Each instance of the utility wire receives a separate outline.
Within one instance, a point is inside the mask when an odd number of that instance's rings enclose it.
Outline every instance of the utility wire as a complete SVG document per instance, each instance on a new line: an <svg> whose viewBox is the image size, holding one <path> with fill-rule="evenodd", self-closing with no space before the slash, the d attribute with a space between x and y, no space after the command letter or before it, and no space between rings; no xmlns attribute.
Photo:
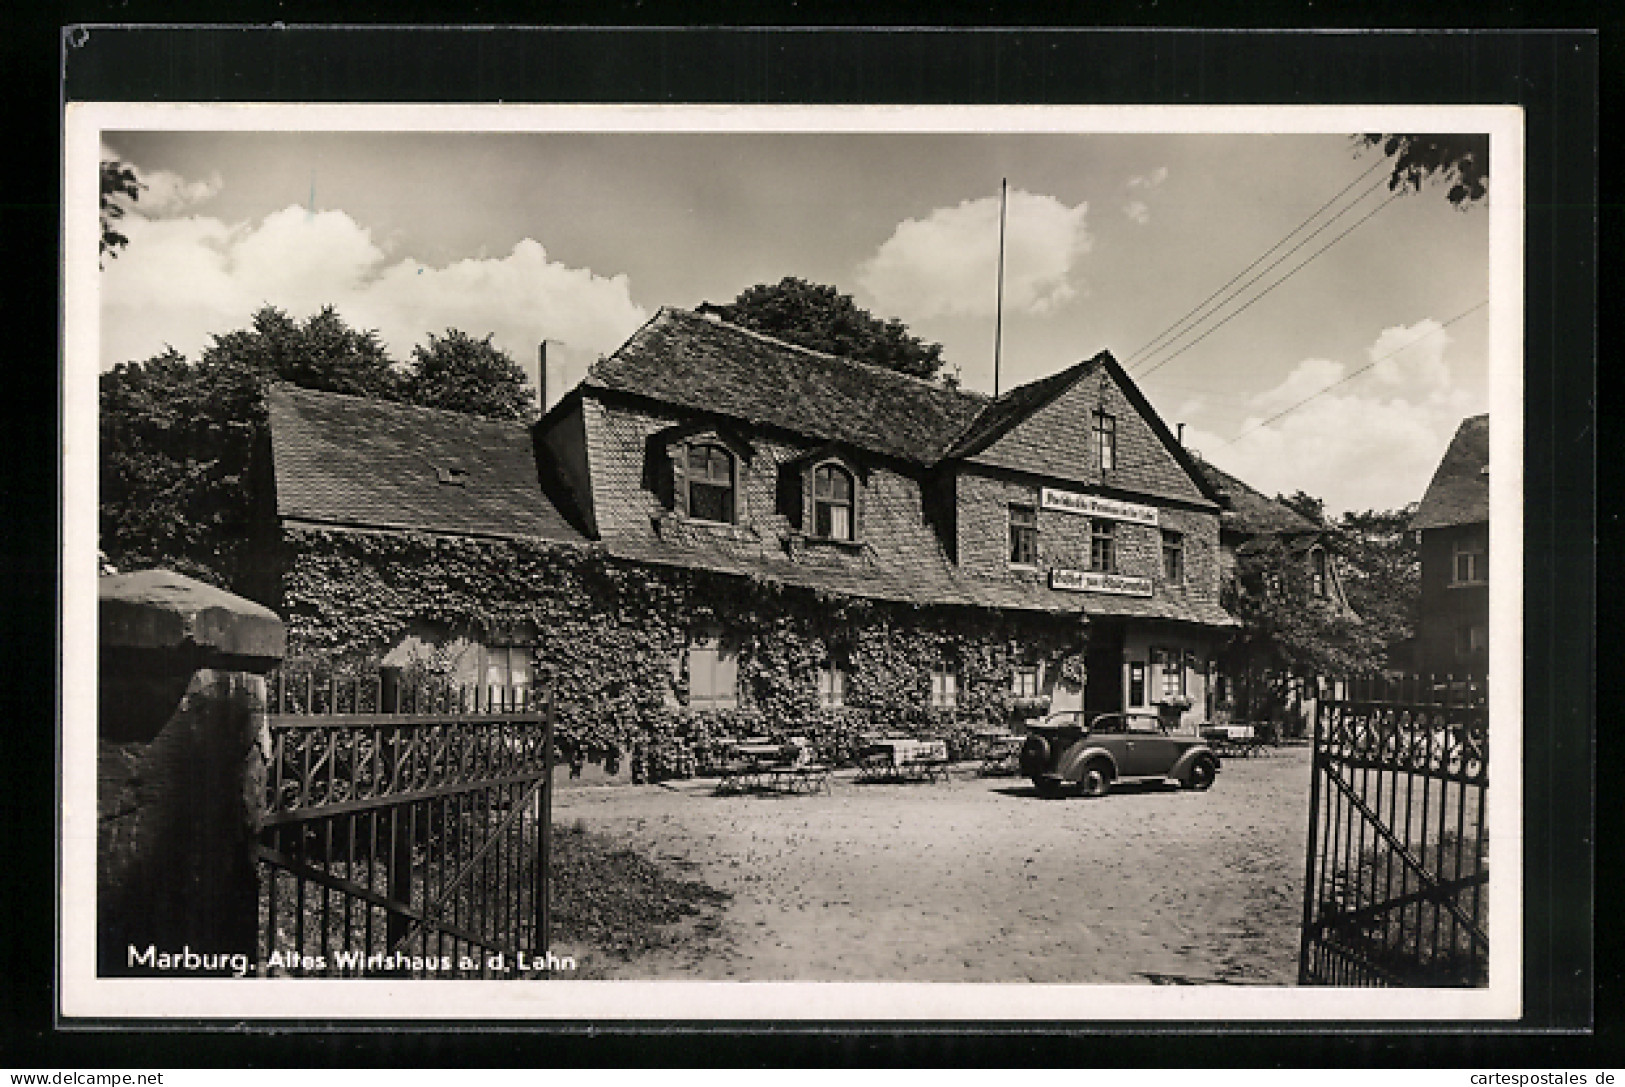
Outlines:
<svg viewBox="0 0 1625 1087"><path fill-rule="evenodd" d="M1354 379L1383 361L1396 355L1435 335L1488 304L1488 299L1484 299L1413 340L1357 369L1344 377L1242 432L1224 444L1232 444L1249 434L1265 427L1334 389Z"/></svg>
<svg viewBox="0 0 1625 1087"><path fill-rule="evenodd" d="M1301 223L1223 285L1130 356L1125 364L1132 364L1190 318L1203 309L1214 299L1280 248L1373 172L1385 164L1385 159L1378 161L1351 181L1342 189ZM1346 213L1349 209L1343 209L1333 220ZM1362 193L1355 203L1368 193Z"/></svg>
<svg viewBox="0 0 1625 1087"><path fill-rule="evenodd" d="M1196 338L1153 365L1141 371L1138 377L1142 378L1158 370L1203 341L1245 311L1263 299L1318 257L1399 198L1403 193L1397 192L1311 254L1304 260L1267 286L1262 291L1216 324L1208 328Z"/></svg>

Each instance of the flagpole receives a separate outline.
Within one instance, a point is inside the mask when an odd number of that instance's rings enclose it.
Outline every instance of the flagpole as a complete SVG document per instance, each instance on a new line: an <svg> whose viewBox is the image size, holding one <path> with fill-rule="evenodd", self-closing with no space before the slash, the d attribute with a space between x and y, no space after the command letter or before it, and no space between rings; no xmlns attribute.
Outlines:
<svg viewBox="0 0 1625 1087"><path fill-rule="evenodd" d="M1002 337L1002 309L1007 189L1007 179L1001 179L1001 193L997 288L994 375L994 397L999 396Z"/></svg>

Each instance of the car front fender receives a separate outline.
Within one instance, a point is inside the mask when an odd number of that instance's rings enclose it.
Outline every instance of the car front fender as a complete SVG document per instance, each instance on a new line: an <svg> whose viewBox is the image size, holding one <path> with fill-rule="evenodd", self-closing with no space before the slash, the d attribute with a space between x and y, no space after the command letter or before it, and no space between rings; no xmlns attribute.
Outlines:
<svg viewBox="0 0 1625 1087"><path fill-rule="evenodd" d="M1184 781L1196 759L1205 756L1211 757L1216 767L1222 768L1222 760L1205 744L1197 744L1184 752L1169 771L1167 776L1173 778Z"/></svg>
<svg viewBox="0 0 1625 1087"><path fill-rule="evenodd" d="M1057 767L1057 773L1063 780L1073 782L1081 781L1083 776L1083 767L1096 758L1101 758L1110 764L1113 778L1119 777L1117 762L1110 751L1100 746L1083 743L1079 743L1070 748L1062 757Z"/></svg>

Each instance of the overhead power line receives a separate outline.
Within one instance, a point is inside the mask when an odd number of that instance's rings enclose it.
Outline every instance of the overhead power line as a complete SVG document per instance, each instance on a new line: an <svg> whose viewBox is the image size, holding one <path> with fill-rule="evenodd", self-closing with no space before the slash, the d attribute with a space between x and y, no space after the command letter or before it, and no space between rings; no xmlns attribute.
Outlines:
<svg viewBox="0 0 1625 1087"><path fill-rule="evenodd" d="M1132 364L1207 306L1211 302L1290 240L1373 172L1385 164L1385 160L1379 160L1352 180L1302 222L1224 284L1148 342L1128 357L1127 364ZM1333 217L1333 221L1349 210L1345 209ZM1353 203L1368 194L1366 190Z"/></svg>
<svg viewBox="0 0 1625 1087"><path fill-rule="evenodd" d="M1233 444L1252 432L1266 427L1312 401L1368 371L1378 364L1430 338L1488 304L1488 299L1484 299L1413 340L1385 354L1265 420L1241 432L1224 444Z"/></svg>
<svg viewBox="0 0 1625 1087"><path fill-rule="evenodd" d="M1403 193L1395 193L1311 254L1238 308L1204 331L1196 338L1153 365L1141 371L1137 376L1142 378L1158 370L1200 343L1241 314L1262 300L1325 252L1398 199Z"/></svg>

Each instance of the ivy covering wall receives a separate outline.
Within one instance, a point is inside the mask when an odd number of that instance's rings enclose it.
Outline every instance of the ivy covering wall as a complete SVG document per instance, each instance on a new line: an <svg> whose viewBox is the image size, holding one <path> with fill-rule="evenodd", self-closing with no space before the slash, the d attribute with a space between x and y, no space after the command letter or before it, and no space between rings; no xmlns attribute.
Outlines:
<svg viewBox="0 0 1625 1087"><path fill-rule="evenodd" d="M1080 681L1085 634L1080 617L912 606L860 600L704 571L625 564L594 550L526 541L495 541L425 535L291 530L285 534L280 610L288 624L290 656L315 657L365 671L398 644L414 624L433 623L477 637L486 631L530 626L536 633L535 662L538 683L556 679L558 741L567 758L611 760L642 750L657 762L681 761L674 748L706 757L716 735L806 736L828 760L850 757L864 731L946 737L957 754L975 729L1009 720L1013 666L1046 660L1046 673ZM739 652L739 708L702 712L686 707L686 646L700 626L719 627ZM819 705L817 669L834 655L847 663L846 707L828 710ZM958 706L952 711L930 709L931 672L945 663L958 675Z"/></svg>

